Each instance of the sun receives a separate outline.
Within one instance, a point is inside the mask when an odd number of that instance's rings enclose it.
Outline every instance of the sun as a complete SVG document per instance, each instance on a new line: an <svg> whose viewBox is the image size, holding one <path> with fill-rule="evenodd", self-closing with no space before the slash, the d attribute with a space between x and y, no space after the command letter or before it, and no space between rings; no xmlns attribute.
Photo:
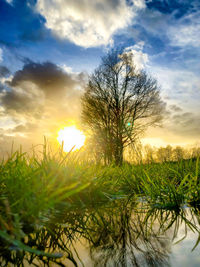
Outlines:
<svg viewBox="0 0 200 267"><path fill-rule="evenodd" d="M58 136L57 138L58 142L62 145L63 143L63 149L65 152L69 152L70 150L74 151L81 148L84 145L85 139L86 138L84 134L74 126L69 126L71 127L65 127L58 132Z"/></svg>

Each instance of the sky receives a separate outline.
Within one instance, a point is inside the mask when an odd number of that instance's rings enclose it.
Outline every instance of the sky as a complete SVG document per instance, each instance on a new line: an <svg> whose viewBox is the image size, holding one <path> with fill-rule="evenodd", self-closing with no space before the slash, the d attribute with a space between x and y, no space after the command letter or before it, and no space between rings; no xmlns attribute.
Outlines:
<svg viewBox="0 0 200 267"><path fill-rule="evenodd" d="M102 58L111 48L122 47L127 51L131 51L136 66L140 69L145 69L149 74L157 79L162 99L165 103L166 109L162 127L150 128L142 138L142 142L157 146L174 145L194 145L200 141L200 12L200 0L194 0L70 0L0 0L0 145L1 152L7 150L12 142L26 146L42 142L44 136L54 140L58 131L62 126L69 126L75 122L79 127L81 110L80 101L88 77L100 63Z"/></svg>

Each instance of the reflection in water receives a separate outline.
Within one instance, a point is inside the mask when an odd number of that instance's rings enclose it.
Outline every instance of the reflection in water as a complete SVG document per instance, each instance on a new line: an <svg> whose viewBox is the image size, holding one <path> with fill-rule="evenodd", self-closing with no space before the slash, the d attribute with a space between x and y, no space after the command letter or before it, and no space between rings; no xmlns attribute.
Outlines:
<svg viewBox="0 0 200 267"><path fill-rule="evenodd" d="M170 240L165 236L160 233L159 229L156 229L154 223L152 225L151 217L147 220L148 211L141 207L136 209L133 202L129 203L123 202L117 208L115 202L113 207L108 207L105 209L99 210L90 216L88 224L90 227L90 231L84 237L89 241L91 256L94 262L94 266L161 266L167 266L168 255L170 251Z"/></svg>
<svg viewBox="0 0 200 267"><path fill-rule="evenodd" d="M88 252L86 267L91 266L117 266L121 267L136 266L171 266L169 260L174 240L178 241L179 233L180 228L182 235L180 242L187 237L188 231L195 231L197 236L197 242L194 246L194 250L199 241L199 222L200 218L198 209L193 208L181 209L177 211L168 211L149 207L144 203L126 199L112 201L108 204L101 207L87 208L81 211L79 209L71 211L60 209L54 218L49 219L45 227L39 228L33 233L29 233L26 228L26 235L22 241L25 245L30 247L33 251L24 252L25 248L20 249L15 246L10 246L5 240L0 246L1 259L0 257L1 266L8 266L8 262L16 266L41 266L41 262L45 266L70 266L84 266L86 254L81 257L80 242L84 242ZM46 254L39 252L44 250ZM51 257L47 254L51 252ZM182 233L183 228L185 233Z"/></svg>

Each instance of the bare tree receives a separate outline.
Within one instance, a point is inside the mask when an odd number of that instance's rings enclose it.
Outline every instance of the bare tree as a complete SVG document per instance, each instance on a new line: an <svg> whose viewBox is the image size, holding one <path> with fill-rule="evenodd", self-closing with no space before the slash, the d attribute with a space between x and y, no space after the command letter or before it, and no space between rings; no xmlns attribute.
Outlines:
<svg viewBox="0 0 200 267"><path fill-rule="evenodd" d="M123 161L123 152L124 148L131 144L133 144L140 134L150 125L154 125L160 121L162 117L163 104L161 100L160 101L159 90L156 80L147 75L144 71L139 71L135 68L132 57L127 53L120 53L119 50L111 50L102 60L100 65L89 78L89 82L82 100L82 117L83 121L87 126L95 137L96 141L103 151L105 162L109 163L114 161L117 165L121 165Z"/></svg>

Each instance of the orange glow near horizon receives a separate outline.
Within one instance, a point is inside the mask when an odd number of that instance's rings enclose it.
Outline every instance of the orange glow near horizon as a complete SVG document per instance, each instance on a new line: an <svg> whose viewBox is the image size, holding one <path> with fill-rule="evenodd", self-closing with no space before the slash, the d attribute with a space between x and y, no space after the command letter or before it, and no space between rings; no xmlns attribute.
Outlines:
<svg viewBox="0 0 200 267"><path fill-rule="evenodd" d="M57 138L58 142L62 145L63 142L63 149L65 152L69 152L70 150L74 151L79 149L84 145L85 139L86 138L84 134L74 126L69 126L71 127L65 127L58 132L58 136Z"/></svg>

